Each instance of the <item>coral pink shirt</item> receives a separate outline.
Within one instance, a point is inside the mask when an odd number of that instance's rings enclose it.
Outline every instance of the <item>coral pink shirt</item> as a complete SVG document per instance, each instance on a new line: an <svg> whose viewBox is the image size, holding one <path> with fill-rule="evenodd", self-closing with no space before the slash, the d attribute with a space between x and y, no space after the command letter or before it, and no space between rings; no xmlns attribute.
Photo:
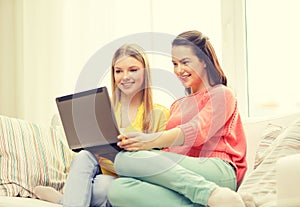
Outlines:
<svg viewBox="0 0 300 207"><path fill-rule="evenodd" d="M246 159L246 140L240 115L237 108L237 101L232 91L226 86L219 84L207 90L203 90L184 97L174 102L171 107L170 112L170 118L167 124L167 129L178 127L182 128L185 140L183 145L166 148L163 150L194 157L216 157L231 163L236 169L237 180L238 184L242 181L247 168Z"/></svg>

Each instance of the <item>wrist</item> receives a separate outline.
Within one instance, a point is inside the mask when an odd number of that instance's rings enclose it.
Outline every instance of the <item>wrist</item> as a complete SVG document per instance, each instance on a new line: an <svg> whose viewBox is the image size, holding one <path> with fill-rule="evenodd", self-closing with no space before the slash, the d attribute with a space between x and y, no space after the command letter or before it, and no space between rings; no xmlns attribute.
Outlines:
<svg viewBox="0 0 300 207"><path fill-rule="evenodd" d="M161 132L155 132L157 133L148 134L148 138L146 142L145 143L145 148L148 149L160 148L159 141L159 137L161 136Z"/></svg>

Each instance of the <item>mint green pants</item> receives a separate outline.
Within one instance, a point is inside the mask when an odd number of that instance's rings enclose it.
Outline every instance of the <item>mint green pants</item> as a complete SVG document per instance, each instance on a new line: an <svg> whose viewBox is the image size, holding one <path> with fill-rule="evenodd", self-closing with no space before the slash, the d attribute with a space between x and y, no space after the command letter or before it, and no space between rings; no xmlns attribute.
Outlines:
<svg viewBox="0 0 300 207"><path fill-rule="evenodd" d="M213 190L218 186L227 187L236 191L236 177L235 172L232 166L226 162L218 158L196 158L167 152L157 151L139 151L137 152L120 152L115 159L115 170L122 177L113 181L109 187L108 198L113 207L187 207L206 206L208 198Z"/></svg>

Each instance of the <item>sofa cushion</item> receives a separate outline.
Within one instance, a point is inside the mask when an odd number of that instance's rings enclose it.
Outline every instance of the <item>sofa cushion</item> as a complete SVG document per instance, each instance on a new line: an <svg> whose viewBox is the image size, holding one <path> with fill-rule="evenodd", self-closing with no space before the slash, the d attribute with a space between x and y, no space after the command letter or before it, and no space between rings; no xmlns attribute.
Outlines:
<svg viewBox="0 0 300 207"><path fill-rule="evenodd" d="M276 163L278 159L286 156L300 153L300 119L294 123L281 132L279 136L272 142L268 149L268 153L258 167L250 173L248 177L244 181L241 185L238 191L241 193L250 193L254 196L257 206L276 206L277 195L276 190Z"/></svg>
<svg viewBox="0 0 300 207"><path fill-rule="evenodd" d="M44 185L51 186L59 190L63 187L72 158L74 154L69 148L67 144L63 130L61 127L42 126L22 120L4 116L0 116L0 195L9 196L35 197L33 190L36 185Z"/></svg>
<svg viewBox="0 0 300 207"><path fill-rule="evenodd" d="M0 196L0 207L64 207L61 205L52 203L36 199L26 198L20 197L16 197Z"/></svg>

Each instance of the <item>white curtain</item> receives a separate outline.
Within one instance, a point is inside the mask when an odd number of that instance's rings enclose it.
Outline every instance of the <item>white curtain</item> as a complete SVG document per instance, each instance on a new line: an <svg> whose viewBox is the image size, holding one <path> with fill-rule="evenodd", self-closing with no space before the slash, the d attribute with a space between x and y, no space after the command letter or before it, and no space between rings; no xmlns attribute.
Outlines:
<svg viewBox="0 0 300 207"><path fill-rule="evenodd" d="M9 1L1 0L0 3L0 69L0 104L1 114L14 115L18 114L18 109L16 101L16 93L18 85L17 85L19 77L17 77L16 72L17 68L21 66L21 60L17 57L17 53L21 53L16 48L20 40L21 36L19 32L20 26L19 21L23 14L17 11L22 11L18 7L14 1Z"/></svg>
<svg viewBox="0 0 300 207"><path fill-rule="evenodd" d="M0 109L1 114L25 119L30 121L42 123L48 123L54 113L56 113L55 97L73 92L77 77L89 56L108 40L111 35L111 22L109 17L112 13L109 1L105 2L105 8L102 1L92 0L87 1L59 0L44 1L36 0L0 0L1 25L0 74L0 82L1 86L0 93L1 102Z"/></svg>
<svg viewBox="0 0 300 207"><path fill-rule="evenodd" d="M49 124L51 118L57 111L54 97L73 93L79 75L82 69L91 56L100 48L111 41L129 34L145 32L163 32L176 34L191 29L198 29L205 32L214 41L218 51L221 51L220 0L190 0L188 10L183 16L181 3L177 6L170 0L162 1L156 0L50 0L0 0L0 114L24 119L34 122L45 124ZM205 4L205 10L200 10Z"/></svg>

